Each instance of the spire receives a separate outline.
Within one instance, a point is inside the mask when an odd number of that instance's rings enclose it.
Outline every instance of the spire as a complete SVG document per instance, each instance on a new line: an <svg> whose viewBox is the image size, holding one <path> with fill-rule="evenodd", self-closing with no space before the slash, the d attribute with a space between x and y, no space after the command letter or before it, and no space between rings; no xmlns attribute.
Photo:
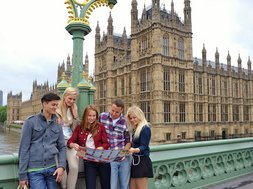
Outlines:
<svg viewBox="0 0 253 189"><path fill-rule="evenodd" d="M132 7L135 6L136 6L137 9L137 0L132 0L132 1L131 5L132 3Z"/></svg>
<svg viewBox="0 0 253 189"><path fill-rule="evenodd" d="M171 2L171 13L173 16L174 12L174 4L173 0Z"/></svg>
<svg viewBox="0 0 253 189"><path fill-rule="evenodd" d="M185 25L190 31L192 30L191 15L191 11L190 0L184 0L184 5L185 3L184 10L184 21Z"/></svg>
<svg viewBox="0 0 253 189"><path fill-rule="evenodd" d="M67 61L67 65L70 65L70 57L68 53Z"/></svg>
<svg viewBox="0 0 253 189"><path fill-rule="evenodd" d="M206 64L206 53L205 44L203 44L202 54L202 58L203 64Z"/></svg>
<svg viewBox="0 0 253 189"><path fill-rule="evenodd" d="M107 33L107 39L106 43L107 47L112 47L114 46L113 35L113 20L111 14L111 12L110 12L108 20Z"/></svg>
<svg viewBox="0 0 253 189"><path fill-rule="evenodd" d="M96 31L95 38L95 44L97 47L100 43L100 40L101 36L100 35L100 31L99 22L97 21Z"/></svg>
<svg viewBox="0 0 253 189"><path fill-rule="evenodd" d="M57 82L61 81L60 80L61 74L61 66L59 61L57 72ZM34 81L33 84L34 86Z"/></svg>
<svg viewBox="0 0 253 189"><path fill-rule="evenodd" d="M238 71L241 71L242 67L242 64L241 66L242 61L240 55L241 54L239 54L237 62L238 64Z"/></svg>
<svg viewBox="0 0 253 189"><path fill-rule="evenodd" d="M127 36L125 27L124 26L123 36L122 34L123 42L122 40L123 44L125 50L127 47Z"/></svg>
<svg viewBox="0 0 253 189"><path fill-rule="evenodd" d="M219 68L219 55L218 48L216 48L215 59L216 68Z"/></svg>
<svg viewBox="0 0 253 189"><path fill-rule="evenodd" d="M231 71L231 57L229 53L229 50L228 52L227 59L227 63L228 71Z"/></svg>
<svg viewBox="0 0 253 189"><path fill-rule="evenodd" d="M227 59L227 63L230 63L231 65L231 57L229 53L229 50L228 52Z"/></svg>
<svg viewBox="0 0 253 189"><path fill-rule="evenodd" d="M146 8L144 3L144 6L142 14L142 19L143 21L146 20Z"/></svg>
<svg viewBox="0 0 253 189"><path fill-rule="evenodd" d="M67 62L67 70L66 71L70 73L71 71L71 63L69 54L68 53Z"/></svg>
<svg viewBox="0 0 253 189"><path fill-rule="evenodd" d="M124 43L127 39L126 28L124 27L123 34L122 36L123 38Z"/></svg>
<svg viewBox="0 0 253 189"><path fill-rule="evenodd" d="M248 69L248 73L251 73L251 67L252 63L251 62L250 57L248 57L248 63L247 61Z"/></svg>
<svg viewBox="0 0 253 189"><path fill-rule="evenodd" d="M152 0L152 21L155 22L159 22L160 20L160 0Z"/></svg>
<svg viewBox="0 0 253 189"><path fill-rule="evenodd" d="M123 32L123 37L124 37L128 36L126 35L126 31L125 26Z"/></svg>
<svg viewBox="0 0 253 189"><path fill-rule="evenodd" d="M138 15L137 2L136 0L132 0L132 4L131 15L131 32L132 34L137 27L138 21Z"/></svg>
<svg viewBox="0 0 253 189"><path fill-rule="evenodd" d="M159 9L160 11L160 0L152 0L152 9L156 9L155 10Z"/></svg>
<svg viewBox="0 0 253 189"><path fill-rule="evenodd" d="M100 34L100 30L99 21L97 21L96 32L96 34Z"/></svg>
<svg viewBox="0 0 253 189"><path fill-rule="evenodd" d="M113 20L111 15L111 11L108 19L107 35L110 36L114 35L113 34Z"/></svg>

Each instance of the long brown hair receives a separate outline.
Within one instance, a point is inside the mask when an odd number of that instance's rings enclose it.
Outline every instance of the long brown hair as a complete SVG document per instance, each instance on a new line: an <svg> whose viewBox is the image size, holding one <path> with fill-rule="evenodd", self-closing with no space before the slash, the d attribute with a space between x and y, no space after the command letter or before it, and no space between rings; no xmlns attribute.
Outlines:
<svg viewBox="0 0 253 189"><path fill-rule="evenodd" d="M95 137L98 131L99 124L98 119L98 112L95 106L91 105L87 105L89 106L86 106L85 110L84 110L82 118L80 127L81 127L82 130L85 130L90 132L94 138L94 135ZM95 111L96 113L96 119L92 124L88 123L88 115L90 111Z"/></svg>

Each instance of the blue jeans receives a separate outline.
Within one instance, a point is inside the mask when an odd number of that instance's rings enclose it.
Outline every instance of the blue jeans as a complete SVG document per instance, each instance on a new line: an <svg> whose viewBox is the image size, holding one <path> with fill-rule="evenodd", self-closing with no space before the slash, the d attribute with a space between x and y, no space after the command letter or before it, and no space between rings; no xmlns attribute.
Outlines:
<svg viewBox="0 0 253 189"><path fill-rule="evenodd" d="M118 187L118 181L119 179L120 189L129 189L130 171L130 157L128 156L125 157L127 158L123 161L119 162L111 162L111 189L117 189Z"/></svg>
<svg viewBox="0 0 253 189"><path fill-rule="evenodd" d="M101 189L110 189L110 163L101 163L89 161L84 160L85 176L86 185L86 189L96 189L96 179L98 173L100 180Z"/></svg>
<svg viewBox="0 0 253 189"><path fill-rule="evenodd" d="M48 168L43 170L30 172L28 174L30 189L56 189L57 185L56 184L56 177L52 175L56 169L56 167L51 167L53 168Z"/></svg>

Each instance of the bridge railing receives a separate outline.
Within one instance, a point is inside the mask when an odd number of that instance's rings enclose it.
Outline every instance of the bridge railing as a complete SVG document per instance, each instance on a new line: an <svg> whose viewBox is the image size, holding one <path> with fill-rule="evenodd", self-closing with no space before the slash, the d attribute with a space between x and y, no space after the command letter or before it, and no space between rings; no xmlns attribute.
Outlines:
<svg viewBox="0 0 253 189"><path fill-rule="evenodd" d="M233 179L253 172L253 138L241 138L239 139L233 139L209 141L186 143L151 146L151 159L153 164L154 178L149 179L149 189L186 189L203 188ZM0 189L16 189L18 184L18 157L16 153L11 155L4 155L0 156Z"/></svg>
<svg viewBox="0 0 253 189"><path fill-rule="evenodd" d="M10 155L1 155L0 158L0 189L17 189L18 183L18 156L17 154L14 154Z"/></svg>
<svg viewBox="0 0 253 189"><path fill-rule="evenodd" d="M239 139L233 139L198 142L189 143L173 144L154 146L151 147L151 158L153 163L154 179L149 179L149 189L174 189L203 188L223 182L225 182L231 179L245 175L253 172L253 138L241 138Z"/></svg>

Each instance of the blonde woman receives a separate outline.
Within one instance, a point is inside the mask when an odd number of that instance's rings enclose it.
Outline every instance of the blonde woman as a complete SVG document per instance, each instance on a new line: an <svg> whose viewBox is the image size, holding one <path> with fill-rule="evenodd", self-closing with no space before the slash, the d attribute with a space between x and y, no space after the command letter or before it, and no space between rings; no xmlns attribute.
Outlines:
<svg viewBox="0 0 253 189"><path fill-rule="evenodd" d="M130 189L147 189L148 187L148 178L152 178L153 174L152 163L149 157L150 151L149 145L151 136L151 131L148 123L145 117L143 112L140 108L136 106L133 106L128 109L126 116L127 118L128 125L131 126L132 132L132 146L129 150L129 152L133 157L133 161L131 166L131 170Z"/></svg>
<svg viewBox="0 0 253 189"><path fill-rule="evenodd" d="M69 87L64 90L63 96L60 102L59 107L57 110L58 118L59 116L59 121L62 127L63 132L65 141L65 145L67 142L72 135L75 126L78 118L77 106L76 103L77 93L77 89L76 89L72 87ZM61 185L63 189L75 189L76 181L77 181L78 171L79 160L74 149L67 148L66 153L69 170L68 175L66 171L65 170L63 178L61 182Z"/></svg>

